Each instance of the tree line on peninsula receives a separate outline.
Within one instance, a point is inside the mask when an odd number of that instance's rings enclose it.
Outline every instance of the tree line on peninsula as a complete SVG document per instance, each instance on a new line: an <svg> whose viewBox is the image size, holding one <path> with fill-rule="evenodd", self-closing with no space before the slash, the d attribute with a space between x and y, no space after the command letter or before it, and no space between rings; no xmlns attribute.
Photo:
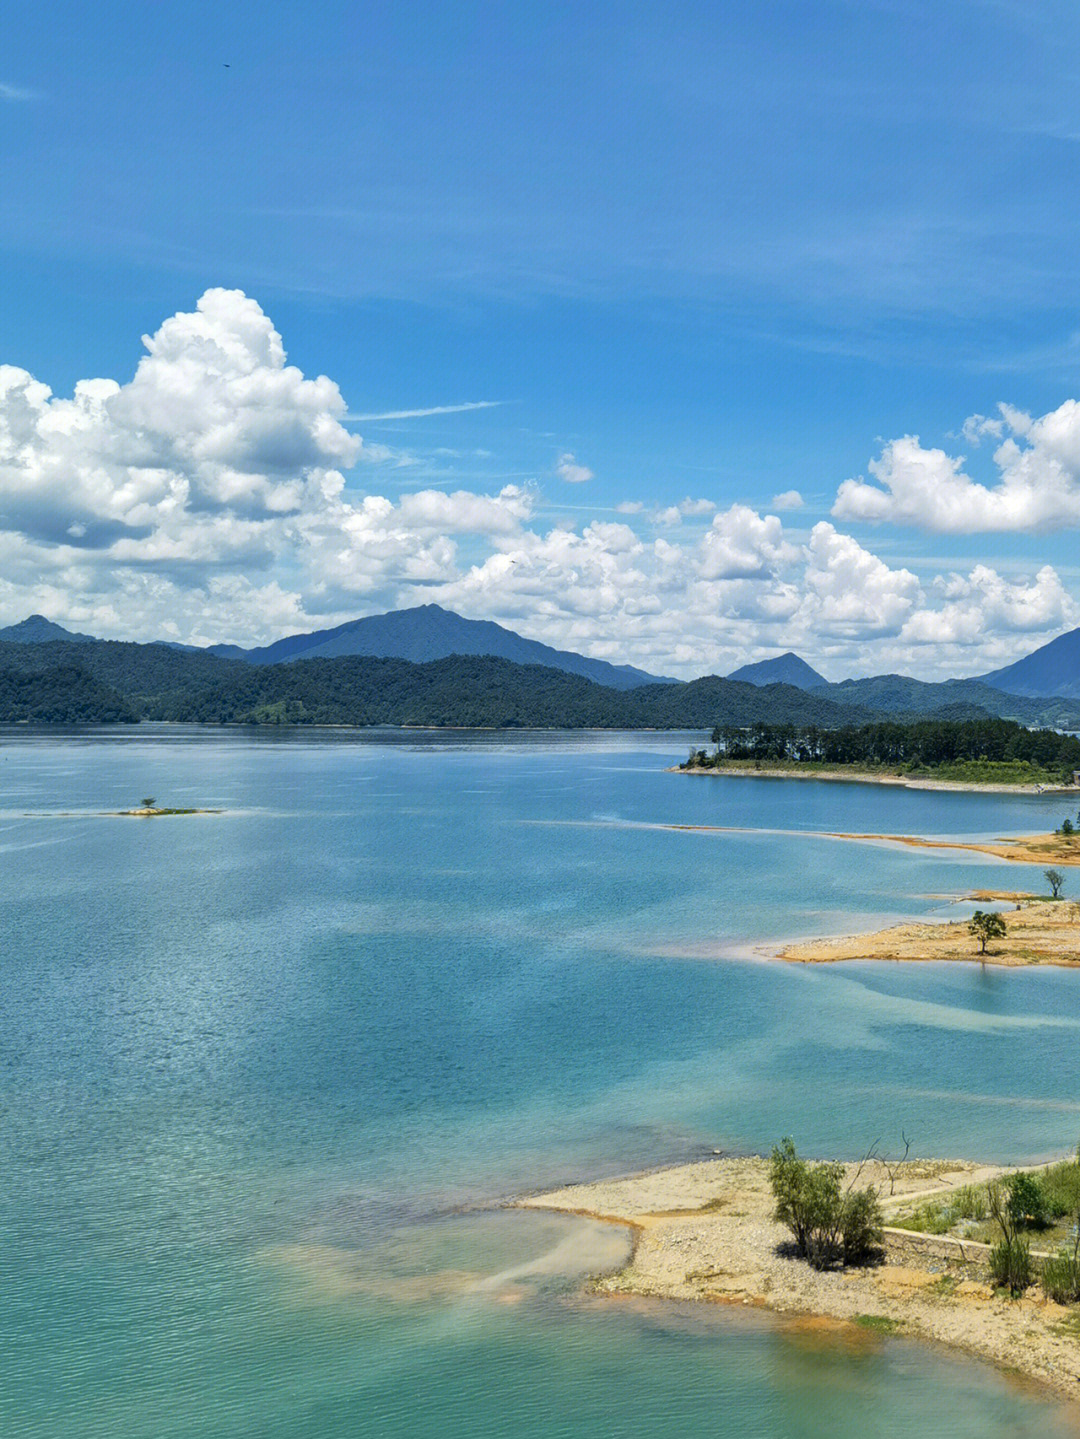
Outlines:
<svg viewBox="0 0 1080 1439"><path fill-rule="evenodd" d="M1080 738L1048 729L1030 729L1013 721L989 717L963 720L883 720L828 728L787 723L755 722L747 726L716 725L711 733L715 751L694 750L684 767L694 769L722 769L726 766L778 766L886 770L909 775L954 775L959 778L1015 779L1049 783L1071 783L1074 771L1080 770Z"/></svg>

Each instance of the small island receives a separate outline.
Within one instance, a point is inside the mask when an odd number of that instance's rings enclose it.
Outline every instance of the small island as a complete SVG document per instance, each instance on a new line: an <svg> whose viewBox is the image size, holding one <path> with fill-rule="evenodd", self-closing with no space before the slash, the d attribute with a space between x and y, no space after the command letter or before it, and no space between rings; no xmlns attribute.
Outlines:
<svg viewBox="0 0 1080 1439"><path fill-rule="evenodd" d="M988 717L984 719L889 721L824 729L819 727L760 723L747 727L716 726L711 735L714 750L694 749L677 771L690 774L858 780L926 788L976 788L1044 792L1049 789L1076 790L1080 766L1080 738L1046 729L1030 730L1013 721Z"/></svg>
<svg viewBox="0 0 1080 1439"><path fill-rule="evenodd" d="M1023 1373L1074 1399L1080 1392L1080 1264L1074 1232L1080 1213L1080 1159L1024 1170L945 1160L888 1159L873 1153L858 1164L806 1164L787 1140L767 1158L723 1158L571 1187L518 1200L520 1206L580 1214L627 1226L634 1244L626 1266L590 1281L594 1294L700 1301L770 1309L794 1325L827 1326L872 1343L881 1335L901 1334L951 1345Z"/></svg>
<svg viewBox="0 0 1080 1439"><path fill-rule="evenodd" d="M173 807L159 806L154 797L145 797L139 801L139 805L131 809L113 812L118 817L138 817L142 818L166 816L187 815L221 814L223 810L188 807Z"/></svg>

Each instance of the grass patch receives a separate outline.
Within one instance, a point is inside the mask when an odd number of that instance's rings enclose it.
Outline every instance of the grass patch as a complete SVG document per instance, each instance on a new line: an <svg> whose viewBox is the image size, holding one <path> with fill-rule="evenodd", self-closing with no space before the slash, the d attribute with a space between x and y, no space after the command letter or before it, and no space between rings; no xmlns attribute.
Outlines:
<svg viewBox="0 0 1080 1439"><path fill-rule="evenodd" d="M933 1235L948 1235L994 1246L1002 1237L1000 1230L989 1214L986 1186L966 1185L953 1192L924 1202L910 1211L891 1220L893 1227ZM1073 1159L1030 1173L1040 1197L1040 1212L1036 1220L1020 1223L1020 1230L1037 1250L1052 1252L1071 1245L1073 1230L1080 1207L1080 1161Z"/></svg>
<svg viewBox="0 0 1080 1439"><path fill-rule="evenodd" d="M903 1321L883 1315L862 1313L854 1316L852 1322L861 1329L880 1334L894 1334L903 1330L904 1326Z"/></svg>
<svg viewBox="0 0 1080 1439"><path fill-rule="evenodd" d="M983 1186L964 1185L951 1194L921 1204L909 1214L893 1220L894 1226L917 1232L939 1235L949 1234L959 1225L967 1221L981 1221L986 1219L988 1213L986 1192Z"/></svg>

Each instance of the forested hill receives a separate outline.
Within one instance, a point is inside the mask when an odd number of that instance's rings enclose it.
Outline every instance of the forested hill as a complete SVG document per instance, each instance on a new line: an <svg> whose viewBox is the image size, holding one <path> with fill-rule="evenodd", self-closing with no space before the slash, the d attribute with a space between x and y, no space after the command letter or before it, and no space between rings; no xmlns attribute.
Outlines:
<svg viewBox="0 0 1080 1439"><path fill-rule="evenodd" d="M214 687L146 706L147 717L217 723L292 723L466 727L617 728L707 728L722 713L725 723L747 723L784 713L792 723L836 724L850 712L783 685L766 690L713 678L688 684L659 685L621 691L545 666L521 665L492 657L455 656L422 664L358 656L327 660L303 660L268 667L245 666L243 674L232 674Z"/></svg>
<svg viewBox="0 0 1080 1439"><path fill-rule="evenodd" d="M482 727L710 728L716 724L745 724L766 721L829 726L852 720L853 710L787 685L761 687L711 676L688 683L656 684L621 691L557 669L482 656L454 656L422 664L354 655L262 666L164 646L101 641L92 643L0 644L0 672L23 699L0 708L0 721L28 719L26 696L38 685L49 692L50 718L75 721L82 715L56 708L53 681L45 682L43 672L63 668L122 698L135 716L160 720L237 724L300 723Z"/></svg>
<svg viewBox="0 0 1080 1439"><path fill-rule="evenodd" d="M8 722L59 723L134 723L139 717L135 708L120 694L75 666L59 664L40 670L0 669L0 720Z"/></svg>
<svg viewBox="0 0 1080 1439"><path fill-rule="evenodd" d="M35 719L68 722L149 719L219 723L303 723L507 727L707 729L763 723L836 728L884 716L971 719L998 713L1028 724L1080 729L1080 704L1065 699L1038 700L1004 695L976 682L921 683L898 675L807 690L788 684L761 685L711 676L688 682L655 683L621 690L563 669L481 655L455 655L427 662L354 655L261 665L167 645L81 639L36 643L0 642L0 721Z"/></svg>
<svg viewBox="0 0 1080 1439"><path fill-rule="evenodd" d="M1080 703L1075 699L1056 697L1031 697L1005 692L979 680L950 680L929 683L895 673L813 687L811 692L840 704L852 704L864 712L910 717L933 715L942 717L949 711L958 718L975 718L983 714L1014 720L1025 725L1058 727L1068 729L1080 728Z"/></svg>

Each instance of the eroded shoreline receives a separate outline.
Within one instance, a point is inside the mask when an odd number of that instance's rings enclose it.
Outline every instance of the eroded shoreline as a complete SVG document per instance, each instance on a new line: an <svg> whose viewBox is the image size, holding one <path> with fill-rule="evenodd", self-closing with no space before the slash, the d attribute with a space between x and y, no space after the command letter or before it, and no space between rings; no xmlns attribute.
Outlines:
<svg viewBox="0 0 1080 1439"><path fill-rule="evenodd" d="M1019 1299L1004 1298L990 1288L974 1263L931 1255L920 1259L918 1237L901 1229L892 1243L887 1228L885 1263L858 1269L816 1271L790 1253L790 1233L774 1220L767 1161L760 1158L722 1158L614 1179L571 1186L517 1200L518 1207L553 1210L625 1225L635 1238L631 1255L624 1267L590 1281L593 1293L754 1306L783 1315L818 1319L945 1344L1022 1373L1066 1398L1080 1398L1080 1355L1073 1310L1051 1303L1036 1289ZM966 1184L981 1183L1011 1170L951 1161L916 1161L889 1168L874 1160L862 1169L859 1183L873 1182L880 1195L887 1225L915 1202Z"/></svg>

